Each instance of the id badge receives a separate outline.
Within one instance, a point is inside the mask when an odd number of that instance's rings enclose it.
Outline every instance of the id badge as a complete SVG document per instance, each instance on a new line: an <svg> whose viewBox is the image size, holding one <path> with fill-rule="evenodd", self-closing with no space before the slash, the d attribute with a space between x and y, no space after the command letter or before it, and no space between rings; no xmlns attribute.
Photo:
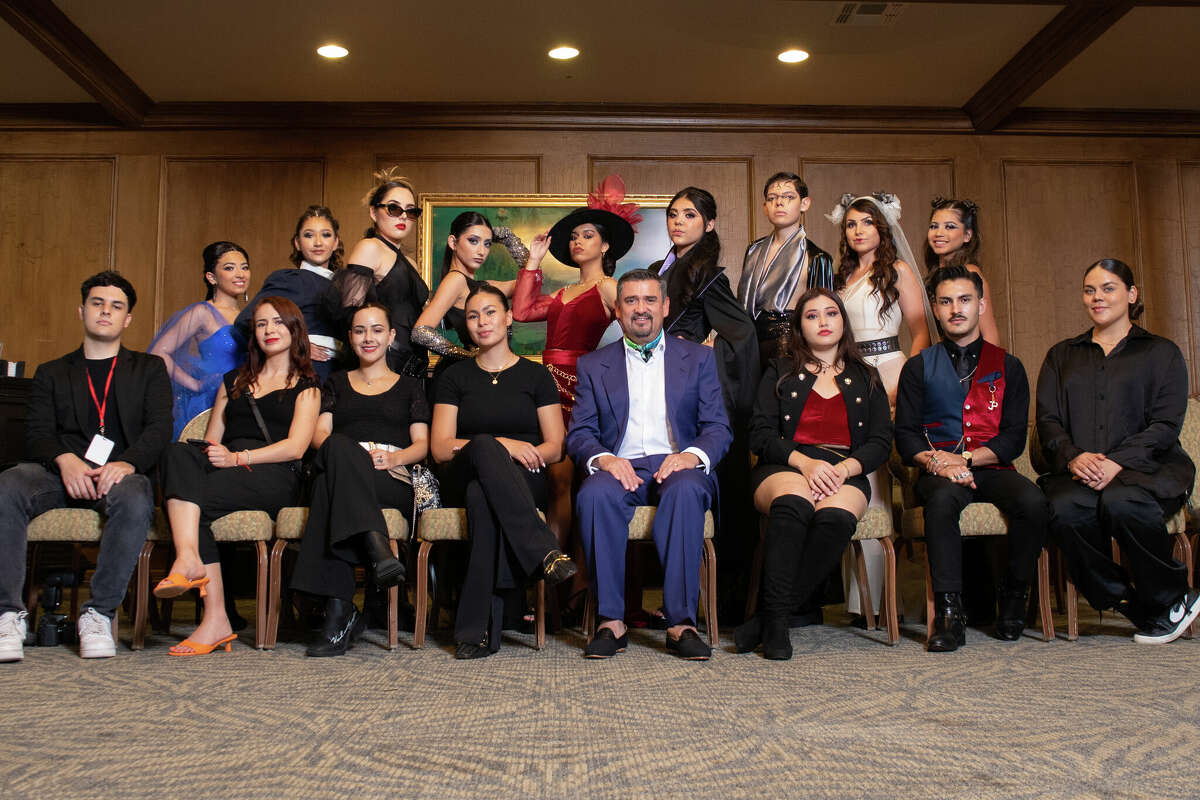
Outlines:
<svg viewBox="0 0 1200 800"><path fill-rule="evenodd" d="M84 457L84 459L99 466L104 466L107 462L114 447L114 442L100 434L96 434L91 441Z"/></svg>

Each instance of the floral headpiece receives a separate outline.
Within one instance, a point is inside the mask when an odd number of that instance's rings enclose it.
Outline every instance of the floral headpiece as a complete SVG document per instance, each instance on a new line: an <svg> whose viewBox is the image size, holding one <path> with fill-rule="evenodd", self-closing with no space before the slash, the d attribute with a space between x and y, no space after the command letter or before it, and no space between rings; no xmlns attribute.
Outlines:
<svg viewBox="0 0 1200 800"><path fill-rule="evenodd" d="M595 191L589 193L587 197L587 206L592 209L604 210L614 214L627 221L636 230L636 226L644 219L638 214L639 206L635 203L623 203L626 193L625 184L619 175L613 174L604 178Z"/></svg>
<svg viewBox="0 0 1200 800"><path fill-rule="evenodd" d="M841 225L847 210L854 202L863 199L870 200L880 208L886 221L893 227L899 223L901 216L901 207L899 199L892 193L876 191L870 195L856 196L850 193L843 194L840 200L830 213L825 215L828 220L836 225Z"/></svg>

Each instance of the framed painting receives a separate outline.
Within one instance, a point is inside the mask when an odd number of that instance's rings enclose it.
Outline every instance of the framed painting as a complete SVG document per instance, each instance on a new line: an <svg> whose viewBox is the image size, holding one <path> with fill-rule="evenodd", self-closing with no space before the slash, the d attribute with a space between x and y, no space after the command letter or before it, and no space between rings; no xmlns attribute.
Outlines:
<svg viewBox="0 0 1200 800"><path fill-rule="evenodd" d="M586 195L502 194L445 194L421 195L422 215L419 222L420 270L432 293L436 291L443 272L444 253L452 221L461 213L473 210L483 215L495 226L507 226L526 244L572 210L586 205ZM665 256L672 245L666 233L666 210L670 195L628 195L624 201L638 203L642 220L638 225L633 247L617 264L616 277L630 270L646 267ZM540 361L546 338L546 322L518 323L513 326L511 345L514 353ZM497 244L476 273L476 279L507 281L517 278L517 264L504 246ZM544 293L550 293L578 281L578 269L561 263L548 253L542 263ZM620 329L613 323L601 344L615 340ZM452 330L444 330L446 337L455 342L459 339Z"/></svg>

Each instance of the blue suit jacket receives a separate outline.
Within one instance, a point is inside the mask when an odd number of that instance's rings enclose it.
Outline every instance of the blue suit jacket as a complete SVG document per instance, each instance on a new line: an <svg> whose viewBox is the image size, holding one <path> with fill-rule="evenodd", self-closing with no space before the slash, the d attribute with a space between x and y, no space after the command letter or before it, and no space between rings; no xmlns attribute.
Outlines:
<svg viewBox="0 0 1200 800"><path fill-rule="evenodd" d="M714 469L731 445L732 433L725 408L713 350L705 346L667 335L665 355L665 385L667 416L676 445L681 451L689 447L698 448L705 453ZM625 361L625 343L619 341L579 358L577 367L578 381L575 393L575 405L566 442L568 454L582 468L592 457L605 452L616 453L624 436L629 417L629 395Z"/></svg>

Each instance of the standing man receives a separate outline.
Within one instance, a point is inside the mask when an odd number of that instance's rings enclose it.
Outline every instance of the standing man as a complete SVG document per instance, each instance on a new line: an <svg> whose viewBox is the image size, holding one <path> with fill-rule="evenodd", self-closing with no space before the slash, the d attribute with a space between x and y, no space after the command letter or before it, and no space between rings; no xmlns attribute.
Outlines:
<svg viewBox="0 0 1200 800"><path fill-rule="evenodd" d="M103 513L104 527L97 566L90 585L91 594L77 621L81 656L89 659L116 655L111 622L124 595L152 520L155 492L148 476L172 436L172 388L161 358L121 347L122 335L131 322L137 294L131 284L116 271L104 271L82 282L79 316L84 328L83 346L66 356L41 365L35 373L27 416L26 455L32 460L0 473L0 662L21 660L26 631L26 612L21 596L26 570L27 526L32 518L57 507L91 508Z"/></svg>
<svg viewBox="0 0 1200 800"><path fill-rule="evenodd" d="M579 359L575 406L566 445L571 458L589 472L577 495L576 507L583 543L599 600L600 627L585 649L585 657L609 658L627 647L627 628L623 620L627 529L637 505L657 504L652 534L664 569L663 607L668 627L666 649L687 660L708 660L712 649L698 637L695 626L705 515L717 490L713 471L729 447L732 437L712 349L664 334L661 326L669 310L665 280L649 270L633 270L618 279L615 315L624 333L623 339Z"/></svg>
<svg viewBox="0 0 1200 800"><path fill-rule="evenodd" d="M915 487L924 508L924 527L934 595L934 628L927 645L929 651L950 652L965 644L960 514L970 502L994 503L1008 520L1008 567L999 595L995 632L1001 640L1016 641L1023 630L1030 585L1047 532L1050 512L1046 498L1033 482L1016 472L1012 464L1025 448L1030 389L1020 360L982 339L978 322L984 307L982 277L962 266L938 268L931 280L933 309L946 338L905 362L899 379L895 431L896 446L905 463L925 469Z"/></svg>

